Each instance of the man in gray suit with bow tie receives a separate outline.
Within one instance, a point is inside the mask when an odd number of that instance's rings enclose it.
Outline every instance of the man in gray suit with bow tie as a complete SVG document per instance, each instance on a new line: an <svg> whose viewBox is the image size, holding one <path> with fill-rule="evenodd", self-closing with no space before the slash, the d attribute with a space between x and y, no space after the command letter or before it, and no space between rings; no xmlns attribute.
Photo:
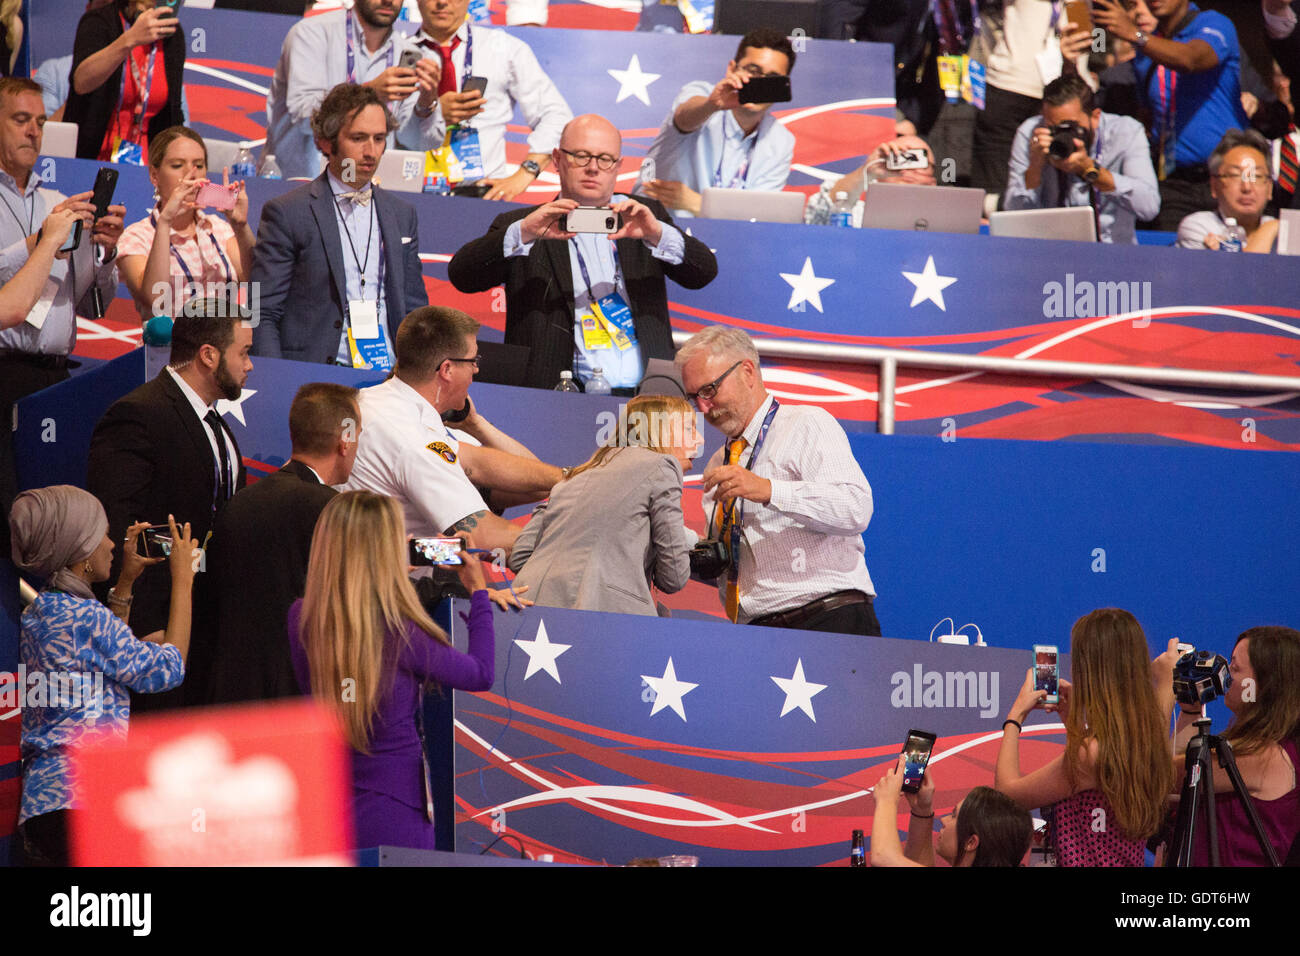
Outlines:
<svg viewBox="0 0 1300 956"><path fill-rule="evenodd" d="M320 177L267 203L262 210L250 277L260 290L260 310L254 317L254 355L391 370L397 329L404 315L428 304L418 253L418 227L415 209L371 183L395 122L377 93L365 85L339 84L328 93L312 120L317 145L327 159L327 169Z"/></svg>

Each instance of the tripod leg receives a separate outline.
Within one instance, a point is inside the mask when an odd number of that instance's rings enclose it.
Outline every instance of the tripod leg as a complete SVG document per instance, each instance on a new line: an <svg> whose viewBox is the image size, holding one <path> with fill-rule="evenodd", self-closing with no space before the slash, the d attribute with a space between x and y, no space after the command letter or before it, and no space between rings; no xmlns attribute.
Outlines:
<svg viewBox="0 0 1300 956"><path fill-rule="evenodd" d="M1253 801L1238 769L1231 745L1228 741L1217 737L1210 737L1210 746L1217 750L1220 765L1224 768L1243 807L1265 858L1270 866L1277 867L1281 865L1277 854L1266 834Z"/></svg>

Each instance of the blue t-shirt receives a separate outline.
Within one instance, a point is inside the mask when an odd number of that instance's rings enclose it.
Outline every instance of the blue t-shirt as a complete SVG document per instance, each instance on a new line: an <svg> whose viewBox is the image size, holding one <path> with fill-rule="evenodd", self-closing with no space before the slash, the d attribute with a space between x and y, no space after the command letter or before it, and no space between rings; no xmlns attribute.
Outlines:
<svg viewBox="0 0 1300 956"><path fill-rule="evenodd" d="M1218 58L1218 66L1198 73L1180 72L1161 67L1140 51L1135 59L1134 67L1144 105L1152 110L1151 138L1158 146L1165 114L1173 101L1172 144L1166 144L1166 171L1204 163L1229 129L1245 129L1248 121L1241 104L1240 74L1240 53L1236 31L1228 17L1213 11L1201 11L1193 4L1188 5L1195 17L1168 39L1183 43L1198 39L1210 45Z"/></svg>

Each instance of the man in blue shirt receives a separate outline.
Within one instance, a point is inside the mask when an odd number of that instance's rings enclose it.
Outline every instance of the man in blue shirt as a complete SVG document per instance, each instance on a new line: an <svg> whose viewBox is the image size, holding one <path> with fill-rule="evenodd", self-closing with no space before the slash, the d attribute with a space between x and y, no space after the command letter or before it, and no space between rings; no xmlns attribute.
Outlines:
<svg viewBox="0 0 1300 956"><path fill-rule="evenodd" d="M1134 64L1140 100L1150 114L1149 132L1161 185L1161 209L1154 228L1173 230L1186 214L1214 207L1206 161L1229 129L1246 127L1248 120L1241 105L1239 45L1235 29L1227 17L1212 11L1201 11L1188 0L1150 0L1149 6L1159 25L1153 36L1139 29L1119 0L1094 0L1093 23L1138 48Z"/></svg>
<svg viewBox="0 0 1300 956"><path fill-rule="evenodd" d="M796 56L789 39L778 30L762 28L748 32L741 40L735 58L728 63L726 75L714 86L702 80L683 86L647 155L654 168L636 187L643 194L660 201L675 214L693 216L700 213L701 193L708 187L775 191L785 188L793 157L795 137L770 115L771 103L740 103L739 94L750 80L761 77L790 75Z"/></svg>
<svg viewBox="0 0 1300 956"><path fill-rule="evenodd" d="M1135 119L1108 114L1095 107L1091 89L1081 77L1070 73L1046 85L1041 118L1032 117L1019 127L1012 148L1008 181L1004 202L1007 210L1091 206L1096 212L1099 239L1107 243L1136 244L1136 220L1155 218L1160 208L1159 190L1142 125ZM1069 131L1067 124L1075 124L1070 140L1074 148L1067 156L1051 150L1055 130Z"/></svg>

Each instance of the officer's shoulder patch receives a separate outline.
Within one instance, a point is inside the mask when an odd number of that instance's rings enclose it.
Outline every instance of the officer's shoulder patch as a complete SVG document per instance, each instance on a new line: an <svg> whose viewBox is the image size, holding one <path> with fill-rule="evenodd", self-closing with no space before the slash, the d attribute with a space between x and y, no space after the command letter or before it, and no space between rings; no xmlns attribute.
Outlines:
<svg viewBox="0 0 1300 956"><path fill-rule="evenodd" d="M426 445L427 449L437 454L449 463L455 464L457 460L456 452L446 443L441 441L434 441Z"/></svg>

